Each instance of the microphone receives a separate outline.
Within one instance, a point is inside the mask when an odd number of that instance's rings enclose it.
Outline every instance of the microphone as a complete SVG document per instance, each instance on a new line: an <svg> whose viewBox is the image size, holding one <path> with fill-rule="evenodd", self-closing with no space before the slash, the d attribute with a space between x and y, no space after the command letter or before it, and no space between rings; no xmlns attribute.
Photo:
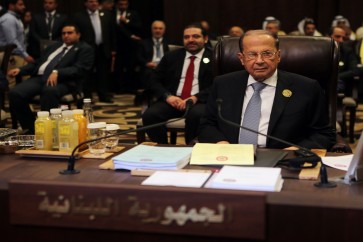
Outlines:
<svg viewBox="0 0 363 242"><path fill-rule="evenodd" d="M282 161L282 165L286 165L286 161L287 161L288 166L295 168L304 168L303 164L306 162L312 165L305 168L311 168L316 166L317 162L322 161L320 157L310 150L306 148L276 137L256 131L225 119L221 113L221 108L223 101L220 97L216 101L217 105L218 117L225 123L231 126L241 129L241 128L254 133L260 135L264 136L268 138L290 146L293 146L299 148L294 152L300 156L300 157L295 158L287 160ZM327 178L327 174L325 165L321 162L320 175L321 179L322 180L318 183L313 184L318 187L327 188L334 187L337 185L333 182L329 182Z"/></svg>
<svg viewBox="0 0 363 242"><path fill-rule="evenodd" d="M146 130L165 125L169 123L171 123L184 119L188 114L192 105L193 105L193 100L189 98L186 102L186 108L184 113L182 117L150 125L139 128L132 129L130 130L120 131L114 134L109 135L85 141L80 143L74 148L68 161L67 169L59 171L59 173L63 175L76 174L80 173L80 171L74 169L75 165L76 155L75 157L75 152L82 146L88 143L105 139L120 135L126 134L132 132L142 131Z"/></svg>

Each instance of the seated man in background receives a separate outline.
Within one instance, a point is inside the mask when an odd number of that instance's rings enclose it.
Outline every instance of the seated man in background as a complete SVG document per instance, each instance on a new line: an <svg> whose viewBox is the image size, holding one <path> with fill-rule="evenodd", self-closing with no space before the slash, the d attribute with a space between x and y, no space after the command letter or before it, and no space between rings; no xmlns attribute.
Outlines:
<svg viewBox="0 0 363 242"><path fill-rule="evenodd" d="M295 74L278 70L277 67L280 60L279 42L277 36L263 30L253 30L246 33L240 40L240 46L241 52L237 55L246 69L216 77L207 104L205 117L201 120L200 131L198 138L199 142L220 143L234 143L255 144L260 147L275 148L286 148L287 145L243 129L239 129L223 122L218 116L218 109L216 100L222 99L221 114L225 119L262 133L270 135L307 148L323 148L327 149L334 145L336 135L330 126L328 114L328 107L325 101L324 92L317 81Z"/></svg>
<svg viewBox="0 0 363 242"><path fill-rule="evenodd" d="M152 37L145 39L140 42L139 55L139 59L140 65L142 69L142 88L147 87L151 74L157 66L161 59L169 50L168 41L164 36L166 28L164 21L157 20L152 23L151 28Z"/></svg>
<svg viewBox="0 0 363 242"><path fill-rule="evenodd" d="M238 26L232 26L229 30L228 34L229 34L230 37L240 37L242 36L244 32L242 28Z"/></svg>
<svg viewBox="0 0 363 242"><path fill-rule="evenodd" d="M35 118L27 102L36 95L40 95L40 102L41 110L48 111L52 108L57 108L61 97L75 90L81 90L81 86L82 80L93 64L94 57L92 48L87 43L79 42L80 34L76 26L72 25L66 25L62 30L62 42L57 43L48 47L40 58L35 62L22 67L9 70L8 75L12 76L23 75L31 75L31 78L20 83L10 90L9 95L9 105L11 111L19 121L23 130L28 130L29 133L34 133L34 124Z"/></svg>
<svg viewBox="0 0 363 242"><path fill-rule="evenodd" d="M205 44L208 40L208 36L199 24L193 24L188 26L184 30L183 39L184 47L167 53L161 60L150 80L151 84L150 88L155 95L158 101L150 106L145 112L142 117L144 125L149 125L165 121L172 118L180 117L184 114L187 100L191 99L194 104L186 118L185 139L187 143L191 142L196 136L201 116L204 114L205 104L213 78L211 61L212 57L212 52L209 48L205 48ZM146 131L151 140L155 142L164 144L168 143L167 136L167 130L165 126L162 126Z"/></svg>

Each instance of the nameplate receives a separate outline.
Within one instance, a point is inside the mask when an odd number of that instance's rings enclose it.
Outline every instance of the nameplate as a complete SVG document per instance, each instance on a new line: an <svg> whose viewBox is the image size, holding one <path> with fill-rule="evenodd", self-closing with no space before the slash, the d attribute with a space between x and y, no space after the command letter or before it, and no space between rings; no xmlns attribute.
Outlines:
<svg viewBox="0 0 363 242"><path fill-rule="evenodd" d="M266 239L266 197L265 193L223 190L179 188L116 184L91 184L42 181L37 182L24 180L13 180L9 185L10 223L18 225L26 225L113 230L136 232L144 232L231 238Z"/></svg>

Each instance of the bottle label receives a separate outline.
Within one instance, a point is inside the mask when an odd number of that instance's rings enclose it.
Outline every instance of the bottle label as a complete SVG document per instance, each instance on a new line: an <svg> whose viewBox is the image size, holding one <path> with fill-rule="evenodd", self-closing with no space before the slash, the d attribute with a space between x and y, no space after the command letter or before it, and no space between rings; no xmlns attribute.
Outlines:
<svg viewBox="0 0 363 242"><path fill-rule="evenodd" d="M69 136L71 133L71 129L70 125L62 125L60 126L59 127L59 135Z"/></svg>
<svg viewBox="0 0 363 242"><path fill-rule="evenodd" d="M44 140L36 140L36 146L39 150L40 149L44 148Z"/></svg>
<svg viewBox="0 0 363 242"><path fill-rule="evenodd" d="M42 122L36 122L35 125L35 133L39 133L44 134L45 132L45 124Z"/></svg>
<svg viewBox="0 0 363 242"><path fill-rule="evenodd" d="M69 142L60 142L59 144L59 148L62 149L69 149L70 147L70 146Z"/></svg>

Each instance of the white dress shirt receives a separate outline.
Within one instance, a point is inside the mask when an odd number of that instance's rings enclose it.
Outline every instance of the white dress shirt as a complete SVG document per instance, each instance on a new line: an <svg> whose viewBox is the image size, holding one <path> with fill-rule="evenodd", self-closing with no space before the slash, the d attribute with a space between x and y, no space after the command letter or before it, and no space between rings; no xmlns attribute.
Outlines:
<svg viewBox="0 0 363 242"><path fill-rule="evenodd" d="M192 85L191 96L195 95L195 94L199 93L199 79L198 81L199 75L200 63L202 59L205 49L203 48L200 52L193 56L195 56L196 57L194 61L194 77ZM186 52L186 56L184 60L184 63L181 77L179 85L177 91L177 96L181 96L186 76L186 73L190 63L190 58L188 57L192 56L192 54L188 52Z"/></svg>

